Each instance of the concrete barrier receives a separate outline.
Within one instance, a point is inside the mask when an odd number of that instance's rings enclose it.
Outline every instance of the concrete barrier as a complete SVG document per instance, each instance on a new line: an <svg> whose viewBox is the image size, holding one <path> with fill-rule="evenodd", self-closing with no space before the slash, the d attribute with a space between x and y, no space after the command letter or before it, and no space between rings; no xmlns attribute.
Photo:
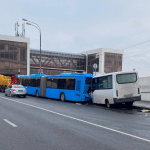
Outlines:
<svg viewBox="0 0 150 150"><path fill-rule="evenodd" d="M146 77L140 77L139 79L140 89L141 95L141 99L144 101L149 101L150 103L150 76Z"/></svg>

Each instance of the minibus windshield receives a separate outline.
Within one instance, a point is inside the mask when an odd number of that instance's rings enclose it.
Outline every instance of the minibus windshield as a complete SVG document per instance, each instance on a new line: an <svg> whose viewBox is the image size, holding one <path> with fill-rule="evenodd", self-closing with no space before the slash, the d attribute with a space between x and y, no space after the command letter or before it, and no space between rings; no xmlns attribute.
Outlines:
<svg viewBox="0 0 150 150"><path fill-rule="evenodd" d="M133 83L137 81L137 74L135 73L128 73L126 74L117 74L117 83L122 84L129 83Z"/></svg>

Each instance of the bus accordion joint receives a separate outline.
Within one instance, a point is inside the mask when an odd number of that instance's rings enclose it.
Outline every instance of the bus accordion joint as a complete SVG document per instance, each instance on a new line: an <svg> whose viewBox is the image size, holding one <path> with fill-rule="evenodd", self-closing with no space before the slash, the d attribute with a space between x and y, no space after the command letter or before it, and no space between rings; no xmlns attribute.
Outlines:
<svg viewBox="0 0 150 150"><path fill-rule="evenodd" d="M116 95L118 98L118 90L116 90Z"/></svg>

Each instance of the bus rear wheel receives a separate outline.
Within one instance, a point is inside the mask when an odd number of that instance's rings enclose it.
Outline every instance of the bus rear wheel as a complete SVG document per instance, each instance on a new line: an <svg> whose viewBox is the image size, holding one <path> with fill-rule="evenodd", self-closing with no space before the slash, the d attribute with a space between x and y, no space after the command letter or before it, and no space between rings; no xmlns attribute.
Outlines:
<svg viewBox="0 0 150 150"><path fill-rule="evenodd" d="M106 107L108 108L112 107L111 106L109 102L109 100L106 100L105 103Z"/></svg>
<svg viewBox="0 0 150 150"><path fill-rule="evenodd" d="M39 97L39 94L37 90L36 93L36 97Z"/></svg>
<svg viewBox="0 0 150 150"><path fill-rule="evenodd" d="M65 95L66 94L62 93L60 95L60 100L64 102L65 100Z"/></svg>

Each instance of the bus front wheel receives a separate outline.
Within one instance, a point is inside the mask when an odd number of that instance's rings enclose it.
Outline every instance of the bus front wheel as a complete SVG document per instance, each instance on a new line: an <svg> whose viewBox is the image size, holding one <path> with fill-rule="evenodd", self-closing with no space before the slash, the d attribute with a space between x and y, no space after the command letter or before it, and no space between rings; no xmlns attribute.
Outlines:
<svg viewBox="0 0 150 150"><path fill-rule="evenodd" d="M106 107L108 108L112 107L111 106L109 102L109 100L106 100L105 103Z"/></svg>
<svg viewBox="0 0 150 150"><path fill-rule="evenodd" d="M64 102L65 100L65 95L66 94L62 93L60 95L60 100Z"/></svg>

